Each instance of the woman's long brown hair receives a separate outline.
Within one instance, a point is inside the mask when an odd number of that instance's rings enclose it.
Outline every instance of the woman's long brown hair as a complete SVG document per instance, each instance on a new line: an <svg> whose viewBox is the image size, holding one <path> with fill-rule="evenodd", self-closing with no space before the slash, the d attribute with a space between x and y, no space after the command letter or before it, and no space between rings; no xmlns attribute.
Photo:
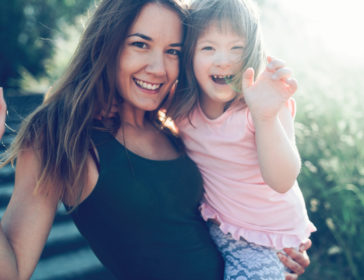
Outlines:
<svg viewBox="0 0 364 280"><path fill-rule="evenodd" d="M79 204L81 195L87 179L87 159L92 145L90 135L93 125L94 117L103 110L110 110L113 100L122 101L116 87L116 66L118 53L127 35L128 30L143 7L148 3L158 3L175 11L183 22L185 17L185 11L181 3L177 0L103 0L99 4L82 37L75 53L64 75L47 96L42 104L24 120L20 129L12 145L3 156L2 166L9 163L13 163L22 150L32 148L40 159L40 174L35 191L40 191L45 193L56 192L62 201L67 196L67 203L75 207ZM111 129L115 130L120 126L120 121L114 123Z"/></svg>

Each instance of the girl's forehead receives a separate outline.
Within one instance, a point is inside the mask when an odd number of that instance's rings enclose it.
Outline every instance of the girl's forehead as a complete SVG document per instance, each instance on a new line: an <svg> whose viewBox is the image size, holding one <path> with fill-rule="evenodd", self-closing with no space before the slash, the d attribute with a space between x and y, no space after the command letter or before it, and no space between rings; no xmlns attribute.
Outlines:
<svg viewBox="0 0 364 280"><path fill-rule="evenodd" d="M244 35L245 32L241 29L243 29L230 21L226 19L227 20L212 20L207 23L204 29L201 34L202 36L207 34L209 33L213 33L228 34L242 37L246 37Z"/></svg>
<svg viewBox="0 0 364 280"><path fill-rule="evenodd" d="M213 20L208 23L202 31L200 35L200 37L213 36L218 34L225 35L229 35L243 39L245 38L244 33L242 30L238 30L229 20L221 21Z"/></svg>

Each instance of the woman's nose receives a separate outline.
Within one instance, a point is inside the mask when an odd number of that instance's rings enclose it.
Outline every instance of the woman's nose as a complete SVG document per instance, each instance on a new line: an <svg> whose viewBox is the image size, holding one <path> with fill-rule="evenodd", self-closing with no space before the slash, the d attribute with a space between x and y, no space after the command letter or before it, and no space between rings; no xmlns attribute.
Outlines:
<svg viewBox="0 0 364 280"><path fill-rule="evenodd" d="M146 70L148 73L153 74L157 76L162 76L166 74L166 69L165 64L164 57L163 53L159 53L153 52L155 53L151 53L150 57L147 63L148 63Z"/></svg>

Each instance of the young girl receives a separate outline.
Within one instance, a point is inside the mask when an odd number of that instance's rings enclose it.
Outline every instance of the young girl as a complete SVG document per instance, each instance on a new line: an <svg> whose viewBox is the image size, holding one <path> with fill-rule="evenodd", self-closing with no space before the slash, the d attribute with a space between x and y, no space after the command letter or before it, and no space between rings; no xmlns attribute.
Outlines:
<svg viewBox="0 0 364 280"><path fill-rule="evenodd" d="M293 123L295 114L295 101L291 98L297 87L296 81L291 77L291 72L282 61L268 57L264 71L258 72L265 60L257 15L251 3L247 0L198 0L191 4L191 19L185 41L184 75L181 79L168 113L175 119L188 154L197 164L204 178L205 194L200 210L204 219L209 220L210 232L225 260L225 279L284 279L284 269L275 252L284 248L295 247L308 238L315 228L308 218L302 194L296 182L300 169L300 158L295 144Z"/></svg>

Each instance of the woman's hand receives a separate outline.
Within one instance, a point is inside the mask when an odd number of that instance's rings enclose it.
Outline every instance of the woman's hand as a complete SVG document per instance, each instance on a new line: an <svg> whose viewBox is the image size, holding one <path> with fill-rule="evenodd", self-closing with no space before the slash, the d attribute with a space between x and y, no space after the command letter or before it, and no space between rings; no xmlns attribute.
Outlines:
<svg viewBox="0 0 364 280"><path fill-rule="evenodd" d="M3 94L3 89L4 88L0 87L0 139L1 139L4 133L5 129L5 122L7 109Z"/></svg>
<svg viewBox="0 0 364 280"><path fill-rule="evenodd" d="M299 248L299 250L297 250L293 248L285 248L284 251L287 255L283 254L284 253L278 252L277 254L280 260L286 267L292 271L292 273L287 272L285 276L285 280L295 280L299 278L297 277L305 272L305 268L307 268L310 263L310 260L308 256L306 251L310 248L312 244L311 240L307 240L307 241L301 244Z"/></svg>

